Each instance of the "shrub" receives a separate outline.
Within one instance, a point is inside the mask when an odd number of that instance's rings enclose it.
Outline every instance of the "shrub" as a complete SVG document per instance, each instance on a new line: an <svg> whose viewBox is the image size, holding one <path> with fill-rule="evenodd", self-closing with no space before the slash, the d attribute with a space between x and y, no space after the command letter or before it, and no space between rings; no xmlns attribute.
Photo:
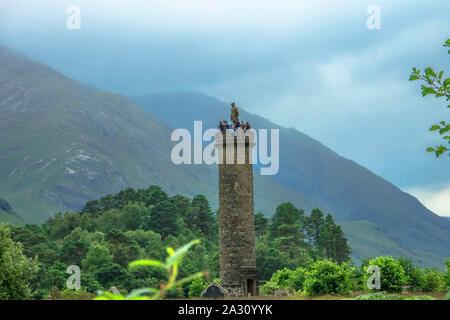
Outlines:
<svg viewBox="0 0 450 320"><path fill-rule="evenodd" d="M427 267L424 272L424 279L422 289L422 291L427 292L438 292L443 290L445 286L444 283L444 276L440 271L435 268L431 268Z"/></svg>
<svg viewBox="0 0 450 320"><path fill-rule="evenodd" d="M26 257L23 253L21 243L13 241L10 236L10 229L8 225L4 224L0 224L0 300L20 300L29 299L31 296L31 289L29 283L38 270L38 266L37 261Z"/></svg>
<svg viewBox="0 0 450 320"><path fill-rule="evenodd" d="M304 282L306 278L306 269L300 267L291 272L289 278L287 282L288 283L288 287L291 288L296 291L302 291L304 286Z"/></svg>
<svg viewBox="0 0 450 320"><path fill-rule="evenodd" d="M270 280L271 281L277 284L281 289L285 289L289 288L290 285L289 281L293 272L293 271L286 268L284 268L284 269L276 271L272 276Z"/></svg>
<svg viewBox="0 0 450 320"><path fill-rule="evenodd" d="M318 261L311 265L306 274L306 278L304 282L304 290L307 295L334 294L350 294L352 285L351 276L351 269L345 264L340 266L333 261L325 259Z"/></svg>
<svg viewBox="0 0 450 320"><path fill-rule="evenodd" d="M376 257L378 258L369 260L369 265L374 265L380 267L381 287L381 291L394 292L400 292L407 281L406 275L404 270L399 261L389 256ZM367 267L364 267L365 283L370 275L371 274L366 273Z"/></svg>
<svg viewBox="0 0 450 320"><path fill-rule="evenodd" d="M410 287L411 291L417 291L422 290L422 289L424 285L424 280L425 274L423 270L417 266L414 266L410 271L408 276L407 283Z"/></svg>
<svg viewBox="0 0 450 320"><path fill-rule="evenodd" d="M273 295L275 290L277 290L281 289L277 283L272 281L269 281L260 287L260 293L263 295Z"/></svg>
<svg viewBox="0 0 450 320"><path fill-rule="evenodd" d="M207 286L208 285L204 282L203 277L198 277L194 279L189 286L189 291L188 296L191 298L196 297L200 297L200 296L203 291Z"/></svg>
<svg viewBox="0 0 450 320"><path fill-rule="evenodd" d="M449 289L445 298L445 300L450 300L450 291Z"/></svg>
<svg viewBox="0 0 450 320"><path fill-rule="evenodd" d="M66 289L62 291L61 291L58 298L60 300L89 300L95 297L95 294L88 292L84 289L78 290L74 290Z"/></svg>
<svg viewBox="0 0 450 320"><path fill-rule="evenodd" d="M447 258L445 261L446 268L445 277L446 286L449 290L450 288L450 258Z"/></svg>

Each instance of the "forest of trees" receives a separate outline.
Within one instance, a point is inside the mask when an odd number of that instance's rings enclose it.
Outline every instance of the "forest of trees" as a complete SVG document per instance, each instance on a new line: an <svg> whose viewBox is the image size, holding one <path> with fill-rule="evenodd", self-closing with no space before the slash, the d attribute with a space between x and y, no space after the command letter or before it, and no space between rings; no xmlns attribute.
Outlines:
<svg viewBox="0 0 450 320"><path fill-rule="evenodd" d="M88 202L80 212L59 213L41 225L10 226L2 225L2 232L9 237L16 255L20 255L20 243L23 249L22 263L28 264L26 275L17 275L22 281L22 290L15 290L24 298L43 299L50 293L55 297L66 293L67 267L74 264L81 268L81 286L86 294L108 289L113 285L123 292L142 287L156 287L166 276L164 270L152 267L128 268L129 262L144 258L163 260L167 254L165 247L178 248L193 239L200 239L200 243L191 249L181 263L179 272L181 277L200 271L208 271L211 279L219 278L218 226L217 213L212 211L206 198L200 194L192 199L180 195L168 196L159 186L151 186L145 190L128 188L114 195L107 195L98 200ZM257 265L259 269L261 283L269 280L275 271L285 268L294 269L325 258L340 264L350 259L350 248L340 227L335 224L331 215L325 215L317 208L309 216L288 202L279 205L272 217L267 219L261 212L255 215ZM182 290L174 290L168 293L167 297L188 297L190 284L186 284ZM204 286L208 281L204 279L200 281ZM4 298L9 298L5 290Z"/></svg>

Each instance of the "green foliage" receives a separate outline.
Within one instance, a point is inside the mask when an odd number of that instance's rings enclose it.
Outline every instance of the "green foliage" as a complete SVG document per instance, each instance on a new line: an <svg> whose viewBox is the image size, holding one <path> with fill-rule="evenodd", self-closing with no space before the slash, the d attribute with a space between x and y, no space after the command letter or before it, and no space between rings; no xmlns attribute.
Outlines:
<svg viewBox="0 0 450 320"><path fill-rule="evenodd" d="M293 271L286 268L284 268L284 269L276 271L272 276L270 280L272 282L276 283L280 288L285 289L289 287L290 285L289 281L291 277Z"/></svg>
<svg viewBox="0 0 450 320"><path fill-rule="evenodd" d="M288 286L296 291L302 291L304 286L304 284L306 277L306 271L308 271L304 268L299 267L291 272L288 282Z"/></svg>
<svg viewBox="0 0 450 320"><path fill-rule="evenodd" d="M258 240L259 239L267 233L268 229L269 219L266 218L262 212L259 212L255 214L255 236Z"/></svg>
<svg viewBox="0 0 450 320"><path fill-rule="evenodd" d="M188 296L191 297L189 298L200 297L201 293L205 290L208 285L208 283L204 281L203 277L198 277L194 279L189 286L189 291Z"/></svg>
<svg viewBox="0 0 450 320"><path fill-rule="evenodd" d="M256 245L257 263L261 280L269 280L272 275L278 270L285 268L293 270L299 267L306 267L315 260L326 258L341 263L350 260L350 248L341 228L335 224L331 215L327 215L326 219L319 209L312 210L311 216L305 216L303 211L296 208L290 203L284 203L277 207L276 213L270 220L266 231L261 232ZM258 220L263 221L263 217L259 216Z"/></svg>
<svg viewBox="0 0 450 320"><path fill-rule="evenodd" d="M422 287L422 291L425 292L439 292L444 290L445 286L445 281L444 276L439 270L435 268L431 268L427 267L424 272L424 279Z"/></svg>
<svg viewBox="0 0 450 320"><path fill-rule="evenodd" d="M75 264L81 267L81 287L88 292L107 291L113 285L125 292L130 292L139 288L151 288L160 289L159 284L166 283L169 275L168 270L157 266L138 266L129 268L129 262L145 258L162 262L169 257L165 247L179 247L193 239L199 239L197 245L191 248L177 267L179 277L184 278L206 269L212 278L219 276L218 225L217 216L212 211L205 197L200 195L191 199L178 195L170 197L156 185L145 189L128 188L114 195L107 195L97 200L89 201L80 212L58 213L41 226L29 225L12 228L12 237L23 244L23 253L30 258L37 258L39 262L39 271L30 281L32 296L37 299L45 298L50 290L64 291L68 275L66 272L68 265ZM291 290L298 291L303 289L305 267L328 254L335 261L341 262L338 246L349 252L346 241L338 242L341 230L335 225L330 215L326 218L317 208L309 217L289 203L279 205L273 219L267 218L261 213L254 215L258 230L256 249L257 261L261 280L269 280L277 270L285 268L293 270L289 281ZM165 297L188 297L191 281L178 288L167 289ZM323 234L332 235L322 247L334 249L321 249L319 241L309 241L307 225L318 238L324 239Z"/></svg>
<svg viewBox="0 0 450 320"><path fill-rule="evenodd" d="M58 300L89 300L95 297L95 294L89 292L84 289L76 290L66 289L62 291L61 291L58 296Z"/></svg>
<svg viewBox="0 0 450 320"><path fill-rule="evenodd" d="M164 262L156 260L138 260L130 263L130 268L137 267L156 267L164 269L168 272L168 282L160 285L160 289L152 288L148 288L140 289L131 293L125 297L118 295L113 295L107 292L100 292L96 300L119 300L126 299L124 300L145 299L160 299L166 296L173 298L177 298L181 297L178 288L187 283L199 277L203 276L203 272L199 272L179 280L177 278L179 272L178 268L183 258L192 246L200 242L199 240L194 240L176 250L170 247L166 248L169 255ZM147 297L143 295L147 293Z"/></svg>
<svg viewBox="0 0 450 320"><path fill-rule="evenodd" d="M263 295L273 295L275 290L279 290L281 289L278 283L271 281L267 281L264 285L260 286L260 293Z"/></svg>
<svg viewBox="0 0 450 320"><path fill-rule="evenodd" d="M193 198L192 203L192 217L191 222L192 220L191 230L200 230L207 239L211 239L216 233L216 227L217 227L214 223L214 215L205 196L201 195L198 195Z"/></svg>
<svg viewBox="0 0 450 320"><path fill-rule="evenodd" d="M425 275L424 270L418 267L419 266L415 266L406 274L407 278L407 283L410 287L411 292L412 291L423 291L423 289L425 285Z"/></svg>
<svg viewBox="0 0 450 320"><path fill-rule="evenodd" d="M24 256L22 250L20 243L14 242L10 236L10 228L4 224L0 224L0 300L17 300L28 299L31 295L30 280L37 271L38 269L37 262Z"/></svg>
<svg viewBox="0 0 450 320"><path fill-rule="evenodd" d="M428 295L424 295L422 296L418 296L408 297L403 300L437 300L436 298Z"/></svg>
<svg viewBox="0 0 450 320"><path fill-rule="evenodd" d="M381 291L394 292L398 292L402 291L402 287L407 284L407 279L405 271L399 261L389 256L376 257L378 258L369 260L369 265L374 265L380 267L381 285ZM367 268L368 267L364 267L364 274L365 278L364 282L366 282L368 277L371 275L366 272Z"/></svg>
<svg viewBox="0 0 450 320"><path fill-rule="evenodd" d="M358 296L353 300L436 300L436 298L431 296L426 295L420 296L405 297L400 295L394 294L389 294L385 292L378 292L374 293L366 294Z"/></svg>
<svg viewBox="0 0 450 320"><path fill-rule="evenodd" d="M374 293L366 294L355 297L354 300L403 300L404 298L402 296L394 294L389 294L385 292L376 292Z"/></svg>
<svg viewBox="0 0 450 320"><path fill-rule="evenodd" d="M164 200L161 202L159 202L152 206L150 210L150 215L144 221L144 229L149 230L149 229L161 234L162 239L164 239L169 235L179 234L181 228L181 224L180 217L177 215L175 206L173 202L169 200Z"/></svg>
<svg viewBox="0 0 450 320"><path fill-rule="evenodd" d="M273 274L270 280L266 283L267 287L267 290L272 291L278 289L288 289L292 291L302 291L304 282L305 282L307 269L299 267L294 270L290 270L286 268L279 270Z"/></svg>
<svg viewBox="0 0 450 320"><path fill-rule="evenodd" d="M348 294L351 292L352 286L351 270L349 266L345 264L339 265L332 261L325 259L316 262L307 269L306 278L304 282L304 292L308 295L335 294Z"/></svg>
<svg viewBox="0 0 450 320"><path fill-rule="evenodd" d="M444 275L446 287L450 289L450 258L447 258L445 261L446 270L445 273L445 277Z"/></svg>
<svg viewBox="0 0 450 320"><path fill-rule="evenodd" d="M450 78L443 78L444 71L436 72L430 67L426 68L424 73L414 67L409 79L411 81L420 80L425 83L421 85L422 92L422 96L433 95L437 98L444 97L448 102L450 99ZM442 137L447 144L450 144L450 124L445 121L442 121L438 124L431 125L430 131L437 131ZM450 146L441 144L434 147L429 147L425 150L429 152L434 152L437 158L439 157L449 151L450 151ZM444 47L450 47L450 38L445 42ZM446 107L450 108L450 104Z"/></svg>

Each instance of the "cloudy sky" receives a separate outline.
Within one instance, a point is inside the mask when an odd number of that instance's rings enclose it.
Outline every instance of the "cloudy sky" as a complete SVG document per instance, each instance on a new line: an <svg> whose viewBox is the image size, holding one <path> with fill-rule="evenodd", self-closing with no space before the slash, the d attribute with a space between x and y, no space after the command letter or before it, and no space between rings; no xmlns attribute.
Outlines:
<svg viewBox="0 0 450 320"><path fill-rule="evenodd" d="M450 73L450 57L442 44L450 35L450 2L446 0L333 1L205 0L95 0L28 0L0 0L0 43L13 47L77 80L111 91L127 94L142 94L164 90L191 90L200 91L226 101L235 100L242 108L270 119L283 126L296 128L320 141L342 155L354 160L415 196L436 213L450 216L450 160L446 157L435 159L424 151L426 147L440 142L437 136L428 132L429 126L442 120L450 120L445 100L420 97L419 83L408 82L411 67L417 66L422 69L429 66ZM81 30L70 30L66 28L67 8L76 4L81 10ZM366 23L369 16L367 8L375 4L381 9L381 30L368 30Z"/></svg>

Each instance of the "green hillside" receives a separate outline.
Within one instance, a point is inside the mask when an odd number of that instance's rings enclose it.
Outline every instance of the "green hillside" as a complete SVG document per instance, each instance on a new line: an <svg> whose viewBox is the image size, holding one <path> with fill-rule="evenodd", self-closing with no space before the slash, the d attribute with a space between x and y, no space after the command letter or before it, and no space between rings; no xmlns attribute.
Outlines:
<svg viewBox="0 0 450 320"><path fill-rule="evenodd" d="M211 166L175 166L170 158L172 144L170 140L172 129L168 124L156 118L128 98L88 87L66 77L44 65L38 63L8 49L0 47L0 111L2 115L0 125L0 190L17 211L21 213L27 223L40 223L59 211L79 210L89 200L98 198L106 194L113 194L127 187L145 188L152 184L159 185L171 194L181 193L190 196L201 194L207 195L213 207L217 209L217 169ZM274 211L277 204L289 200L299 207L310 209L317 206L300 194L264 177L256 177L255 208L267 212Z"/></svg>
<svg viewBox="0 0 450 320"><path fill-rule="evenodd" d="M22 225L24 222L20 216L15 212L9 203L9 202L4 199L0 197L0 223L7 223L15 225Z"/></svg>

